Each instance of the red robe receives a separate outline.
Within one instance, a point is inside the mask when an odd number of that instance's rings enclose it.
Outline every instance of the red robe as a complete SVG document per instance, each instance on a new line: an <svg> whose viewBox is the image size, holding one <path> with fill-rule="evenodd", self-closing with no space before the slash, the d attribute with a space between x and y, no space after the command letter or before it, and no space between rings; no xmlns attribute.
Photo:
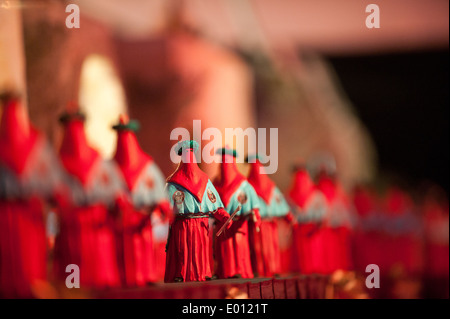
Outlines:
<svg viewBox="0 0 450 319"><path fill-rule="evenodd" d="M0 269L0 296L10 298L28 298L33 296L31 289L34 283L46 280L46 249L45 230L43 218L43 207L42 202L39 198L35 197L24 200L13 201L0 199L0 258L2 262Z"/></svg>
<svg viewBox="0 0 450 319"><path fill-rule="evenodd" d="M279 274L281 270L279 241L278 234L278 230L276 222L273 218L262 218L260 229L260 233L261 249L263 260L264 271L262 274L267 277L271 277L276 274Z"/></svg>
<svg viewBox="0 0 450 319"><path fill-rule="evenodd" d="M424 272L426 297L435 298L449 298L449 209L447 196L442 194L436 193L437 190L432 190L427 193L423 206L423 222L425 226L425 270Z"/></svg>
<svg viewBox="0 0 450 319"><path fill-rule="evenodd" d="M321 216L312 216L311 213L316 214L321 212L317 211L321 209L325 212L326 209L322 194L317 190L308 173L305 169L301 169L295 172L293 184L289 192L289 199L293 202L297 212L295 218L299 221L294 225L293 234L294 239L293 252L295 262L292 266L293 271L304 274L323 273L325 263L323 241L321 237ZM315 207L320 204L323 207Z"/></svg>
<svg viewBox="0 0 450 319"><path fill-rule="evenodd" d="M277 219L282 216L271 213L268 215L263 215L261 207L261 217L260 232L256 232L254 228L250 230L249 234L253 271L260 276L270 277L281 272L281 261L279 241L278 223ZM263 167L257 159L251 166L248 177L248 181L254 188L257 194L262 200L265 205L270 206L273 200L279 200L274 197L276 187L275 183L269 178L267 174L261 174L260 171ZM290 223L292 219L292 215L289 211L283 218Z"/></svg>
<svg viewBox="0 0 450 319"><path fill-rule="evenodd" d="M353 249L354 263L355 269L362 273L365 272L366 266L370 264L375 264L380 265L381 254L382 252L379 246L380 242L380 233L379 224L377 212L378 210L377 199L370 189L361 187L357 187L353 194L353 205L358 216L358 221L355 228L352 241Z"/></svg>
<svg viewBox="0 0 450 319"><path fill-rule="evenodd" d="M220 278L229 278L237 276L244 278L253 278L253 272L251 264L249 241L249 225L247 217L238 212L237 220L229 231L224 236L220 236L215 242L215 259L217 260L215 273ZM225 207L228 207L231 199L234 194L246 179L237 169L234 159L231 155L222 155L222 159L220 179L215 179L214 185L222 200ZM249 200L247 194L243 193L238 195L237 201L241 204L241 209L243 209L245 203ZM252 208L253 214L258 218L259 214L256 208ZM241 213L249 213L242 210ZM231 214L234 212L230 211L227 213ZM246 196L238 197L243 194ZM229 162L227 164L227 157Z"/></svg>
<svg viewBox="0 0 450 319"><path fill-rule="evenodd" d="M170 217L170 207L164 191L164 179L159 174L151 157L143 152L138 143L133 131L126 129L119 129L118 134L117 148L114 158L122 173L128 189L128 196L120 198L117 202L120 218L117 223L117 245L119 261L119 267L123 284L129 286L141 286L159 279L157 272L157 262L154 249L152 225L150 215L156 209L165 217Z"/></svg>
<svg viewBox="0 0 450 319"><path fill-rule="evenodd" d="M45 281L47 277L46 270L46 239L45 235L43 199L51 195L52 190L50 168L51 163L45 161L47 153L51 151L43 138L30 124L25 110L16 99L5 102L0 127L0 297L13 298L33 297L32 286L40 281Z"/></svg>
<svg viewBox="0 0 450 319"><path fill-rule="evenodd" d="M401 190L396 188L391 188L386 195L384 206L385 220L385 230L384 234L385 238L384 247L382 247L384 260L382 264L387 271L394 268L400 267L405 274L412 275L416 275L420 273L422 269L423 258L421 253L423 249L420 236L420 225L417 219L414 215L414 204L408 194Z"/></svg>
<svg viewBox="0 0 450 319"><path fill-rule="evenodd" d="M323 174L318 181L318 188L322 191L326 198L328 203L328 211L322 232L324 243L324 247L326 258L325 273L332 273L337 270L350 270L354 267L352 265L351 242L351 227L349 218L349 210L350 208L342 190L338 187L333 179Z"/></svg>
<svg viewBox="0 0 450 319"><path fill-rule="evenodd" d="M447 285L448 287L449 267L449 212L448 203L440 203L436 200L430 199L427 198L423 208L424 214L425 235L426 241L426 276L433 278L447 278Z"/></svg>
<svg viewBox="0 0 450 319"><path fill-rule="evenodd" d="M81 286L98 288L118 286L120 282L117 260L114 230L114 219L110 212L116 196L123 186L120 181L119 173L113 164L103 161L97 151L88 146L84 133L82 120L75 118L66 123L64 138L60 152L62 162L67 172L66 181L68 188L59 203L60 225L60 231L55 241L55 266L58 276L62 281L66 277L65 268L69 263L79 265Z"/></svg>
<svg viewBox="0 0 450 319"><path fill-rule="evenodd" d="M177 189L182 189L174 193L172 197L172 203L176 216L170 227L168 242L167 244L165 282L172 282L178 278L183 281L204 281L212 277L211 264L209 230L208 218L211 213L216 220L221 225L228 219L229 215L223 208L220 199L211 193L209 187L207 190L208 183L213 187L205 173L200 170L195 162L194 155L192 149L183 150L183 157L177 169L167 180L169 187L172 185ZM197 213L188 211L181 213L178 209L179 206L184 207L184 200L191 200L196 201L189 206L197 205L204 207L204 200L210 201L215 204L216 210L202 210ZM208 199L204 199L206 195L208 192ZM232 223L227 226L231 227Z"/></svg>

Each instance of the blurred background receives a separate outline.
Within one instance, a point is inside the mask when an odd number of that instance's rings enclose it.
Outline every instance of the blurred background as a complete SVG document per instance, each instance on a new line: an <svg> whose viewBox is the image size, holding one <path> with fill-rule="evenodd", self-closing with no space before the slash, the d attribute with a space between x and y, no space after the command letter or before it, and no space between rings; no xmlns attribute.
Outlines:
<svg viewBox="0 0 450 319"><path fill-rule="evenodd" d="M366 7L372 1L290 0L280 3L270 0L249 1L225 0L204 1L122 0L72 1L43 0L27 1L1 0L0 16L0 87L19 89L25 96L32 122L47 134L57 148L62 134L56 119L69 100L78 100L88 117L87 130L91 142L106 157L111 157L116 137L110 127L117 119L119 113L126 112L143 123L138 138L144 149L154 157L166 175L174 169L168 155L173 142L168 139L173 127L192 128L192 119L202 119L202 127L277 127L279 131L279 170L273 177L283 190L288 186L291 164L324 153L334 156L339 174L345 186L349 187L358 182L371 182L376 177L396 178L411 184L424 180L435 182L448 191L448 1L438 0L424 2L419 0L377 1L380 11L380 29L366 28ZM66 5L76 3L80 10L80 28L66 28ZM214 164L202 166L212 176L218 171Z"/></svg>
<svg viewBox="0 0 450 319"><path fill-rule="evenodd" d="M278 171L272 177L283 191L290 185L293 164L305 161L309 163L332 160L342 185L349 191L358 184L371 184L382 192L389 185L395 184L410 192L418 202L425 186L433 185L448 195L448 107L449 103L448 82L449 1L445 0L370 0L286 0L281 2L273 0L151 0L68 0L0 0L0 90L13 89L22 93L33 124L45 133L56 148L61 144L62 132L57 120L69 100L78 100L87 117L86 128L89 140L107 159L114 155L116 134L111 128L122 112L142 122L138 138L144 150L152 155L167 177L176 166L170 160L169 152L174 142L169 139L170 131L178 126L192 130L192 119L202 119L202 127L233 128L240 127L279 128ZM366 28L366 5L376 3L380 9L380 28ZM76 3L80 10L80 28L66 28L66 5ZM212 178L217 172L217 164L200 165Z"/></svg>

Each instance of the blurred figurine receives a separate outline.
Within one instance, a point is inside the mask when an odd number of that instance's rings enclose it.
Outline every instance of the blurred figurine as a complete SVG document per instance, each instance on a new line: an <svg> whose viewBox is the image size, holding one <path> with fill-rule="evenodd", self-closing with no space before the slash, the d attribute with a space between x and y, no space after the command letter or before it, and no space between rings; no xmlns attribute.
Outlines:
<svg viewBox="0 0 450 319"><path fill-rule="evenodd" d="M259 223L259 202L258 197L254 189L247 181L244 175L239 172L236 166L235 159L237 155L237 151L227 148L221 148L216 152L222 156L222 160L220 168L220 176L214 181L214 185L227 210L230 214L234 212L238 206L243 207L234 219L233 230L226 233L230 236L220 236L215 243L215 256L217 260L217 264L216 275L220 278L242 277L243 278L253 278L248 235L248 220L251 216L253 222Z"/></svg>
<svg viewBox="0 0 450 319"><path fill-rule="evenodd" d="M206 174L197 165L194 152L198 149L198 143L194 141L183 141L178 143L176 150L177 154L181 156L181 161L175 171L167 180L167 188L174 211L175 217L170 227L167 245L165 282L176 282L203 281L211 279L210 251L209 228L208 218L213 216L221 229L229 229L232 225L231 217L224 208L219 195ZM225 236L226 231L220 235Z"/></svg>
<svg viewBox="0 0 450 319"><path fill-rule="evenodd" d="M379 201L374 191L367 186L357 185L353 192L353 206L355 209L357 215L352 243L355 269L361 273L365 273L366 266L370 264L376 264L380 266L383 258L383 252L381 246L383 239L381 232L382 228L382 220L380 214Z"/></svg>
<svg viewBox="0 0 450 319"><path fill-rule="evenodd" d="M332 273L338 270L352 270L353 266L351 247L351 232L353 220L351 213L351 204L344 191L337 181L335 175L323 169L319 174L318 183L317 188L324 194L328 206L323 229L322 230L323 233L324 247L327 260L326 266L326 273Z"/></svg>
<svg viewBox="0 0 450 319"><path fill-rule="evenodd" d="M427 190L422 206L425 231L425 251L426 255L425 288L425 297L432 298L449 298L449 213L448 200L444 191L435 186Z"/></svg>
<svg viewBox="0 0 450 319"><path fill-rule="evenodd" d="M324 252L321 228L327 209L326 200L323 194L317 189L305 167L301 166L295 168L293 183L288 194L290 203L292 203L294 217L297 222L293 227L294 247L294 257L293 271L303 273L301 274L324 273L323 267L326 262Z"/></svg>
<svg viewBox="0 0 450 319"><path fill-rule="evenodd" d="M383 252L385 256L385 268L391 274L395 276L414 276L421 275L423 265L422 248L422 243L421 238L423 234L423 228L418 217L415 213L415 206L410 196L404 191L396 187L391 187L387 192L384 201L384 224L383 229L384 233L387 238Z"/></svg>
<svg viewBox="0 0 450 319"><path fill-rule="evenodd" d="M59 173L57 157L43 135L30 124L26 110L16 96L6 95L2 98L3 109L0 127L0 297L14 298L23 297L32 297L32 286L46 280L46 261L47 253L44 216L44 202L52 197L59 182Z"/></svg>
<svg viewBox="0 0 450 319"><path fill-rule="evenodd" d="M103 160L98 152L88 145L84 130L84 115L77 111L77 106L72 103L66 113L61 116L60 120L64 127L64 136L60 150L60 157L66 172L66 183L69 188L60 202L59 212L60 230L55 242L55 264L58 276L63 279L66 275L65 269L68 264L75 264L79 266L81 286L98 288L114 286L118 286L120 282L116 252L114 226L114 220L111 213L116 199L121 196L124 187L120 172L114 162Z"/></svg>
<svg viewBox="0 0 450 319"><path fill-rule="evenodd" d="M264 168L260 161L259 155L247 157L247 162L251 163L248 177L248 181L254 188L259 198L259 204L261 220L260 232L255 231L254 227L250 228L250 239L253 271L260 276L265 276L269 277L279 274L281 270L279 241L279 237L277 223L277 218L284 218L290 223L293 219L292 214L288 205L281 192L272 180L263 172Z"/></svg>
<svg viewBox="0 0 450 319"><path fill-rule="evenodd" d="M119 263L122 280L127 286L144 285L157 279L156 268L156 262L153 249L153 236L151 218L152 213L160 214L163 218L170 217L171 211L170 205L165 192L165 180L161 172L151 157L140 148L134 132L138 129L138 123L134 121L128 121L125 116L121 116L118 124L112 127L118 132L117 146L114 158L119 167L127 186L128 196L120 197L117 202L120 217L119 220L117 246L120 263Z"/></svg>

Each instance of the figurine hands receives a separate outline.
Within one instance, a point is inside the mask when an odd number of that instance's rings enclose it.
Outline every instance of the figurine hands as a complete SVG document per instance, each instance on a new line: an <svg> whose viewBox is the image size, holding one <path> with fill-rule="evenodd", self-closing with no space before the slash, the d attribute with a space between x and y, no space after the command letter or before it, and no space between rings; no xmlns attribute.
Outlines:
<svg viewBox="0 0 450 319"><path fill-rule="evenodd" d="M295 220L294 216L290 210L286 216L285 215L285 220L288 224L292 225L296 223L296 218Z"/></svg>
<svg viewBox="0 0 450 319"><path fill-rule="evenodd" d="M255 226L256 231L259 232L260 230L261 222L261 218L259 213L259 209L253 209L249 215L252 217L252 220Z"/></svg>

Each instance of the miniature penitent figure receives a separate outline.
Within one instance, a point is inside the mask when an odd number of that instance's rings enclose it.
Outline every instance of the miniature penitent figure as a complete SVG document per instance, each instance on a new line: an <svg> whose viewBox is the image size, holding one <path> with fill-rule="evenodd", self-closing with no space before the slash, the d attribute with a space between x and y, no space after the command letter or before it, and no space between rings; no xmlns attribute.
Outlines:
<svg viewBox="0 0 450 319"><path fill-rule="evenodd" d="M47 253L44 217L45 217L44 206L46 200L51 200L60 182L60 176L61 170L53 150L42 134L30 124L26 110L17 97L5 94L3 98L3 109L0 127L0 297L7 298L28 298L33 297L32 286L47 279L46 270L46 261Z"/></svg>
<svg viewBox="0 0 450 319"><path fill-rule="evenodd" d="M324 269L325 273L330 274L338 270L343 270L347 271L353 269L353 263L351 249L351 243L352 227L354 220L352 215L350 202L341 186L339 184L335 175L328 172L323 168L319 175L317 187L321 190L325 197L327 202L327 210L322 231L327 262Z"/></svg>
<svg viewBox="0 0 450 319"><path fill-rule="evenodd" d="M116 252L114 226L114 219L111 213L117 197L122 196L124 185L117 167L114 162L103 160L98 152L89 146L84 131L84 115L75 110L76 104L70 104L68 113L63 114L60 120L64 126L64 136L60 151L60 156L64 167L67 173L65 177L68 188L64 200L60 202L59 212L60 230L55 242L55 264L57 275L63 280L67 275L64 270L68 264L78 264L80 271L80 281L82 286L98 288L115 286L119 286L120 282Z"/></svg>
<svg viewBox="0 0 450 319"><path fill-rule="evenodd" d="M215 243L215 256L217 260L217 266L215 274L220 278L242 277L243 278L253 278L253 274L250 253L248 231L248 220L249 218L259 226L260 219L259 214L259 199L253 187L249 184L244 175L239 172L235 163L236 151L228 148L221 148L216 152L222 156L222 162L220 168L220 176L213 182L227 210L231 215L239 206L243 207L233 220L235 221L233 228L226 232L226 236L219 236Z"/></svg>
<svg viewBox="0 0 450 319"><path fill-rule="evenodd" d="M198 143L194 141L183 141L178 143L176 150L177 154L181 156L181 161L175 172L167 180L167 188L175 216L170 228L167 244L165 282L174 282L203 281L211 279L212 275L210 260L210 246L208 217L213 217L219 225L224 225L228 230L232 224L229 219L230 215L225 210L219 195L206 174L197 165L194 152L198 149Z"/></svg>
<svg viewBox="0 0 450 319"><path fill-rule="evenodd" d="M323 267L326 262L321 233L321 225L326 213L327 207L324 195L317 189L305 167L301 166L295 168L293 183L288 194L290 203L297 223L293 226L294 248L294 260L297 262L293 264L293 271L304 274L323 273Z"/></svg>
<svg viewBox="0 0 450 319"><path fill-rule="evenodd" d="M391 274L422 277L423 262L424 263L422 254L423 250L421 239L423 235L423 225L417 215L415 203L407 192L397 187L392 186L388 189L384 199L383 208L383 232L386 239L383 248L385 261L383 262L384 269L391 271Z"/></svg>
<svg viewBox="0 0 450 319"><path fill-rule="evenodd" d="M352 243L353 248L354 264L355 270L361 273L365 272L367 265L372 264L376 264L381 267L384 253L383 248L381 247L385 237L381 234L382 218L378 196L369 186L357 185L353 191L353 206L357 215L356 216L355 226Z"/></svg>
<svg viewBox="0 0 450 319"><path fill-rule="evenodd" d="M112 127L118 132L117 146L114 158L119 167L127 186L127 196L120 197L117 201L118 213L120 217L117 224L117 247L119 258L119 267L121 275L122 283L128 286L141 286L157 280L156 271L156 262L153 249L153 236L151 218L152 213L160 214L164 218L170 217L172 212L165 190L165 180L161 172L151 157L145 153L140 147L134 132L138 129L138 123L134 121L129 121L125 116L121 116L118 124Z"/></svg>
<svg viewBox="0 0 450 319"><path fill-rule="evenodd" d="M260 232L257 232L255 227L250 228L250 239L253 271L258 275L270 277L279 274L281 269L281 258L280 256L277 218L283 217L290 223L293 219L292 213L290 212L290 208L283 195L273 181L263 172L264 168L259 159L259 155L247 157L247 162L251 163L250 169L248 177L248 181L254 188L259 198L261 222Z"/></svg>

